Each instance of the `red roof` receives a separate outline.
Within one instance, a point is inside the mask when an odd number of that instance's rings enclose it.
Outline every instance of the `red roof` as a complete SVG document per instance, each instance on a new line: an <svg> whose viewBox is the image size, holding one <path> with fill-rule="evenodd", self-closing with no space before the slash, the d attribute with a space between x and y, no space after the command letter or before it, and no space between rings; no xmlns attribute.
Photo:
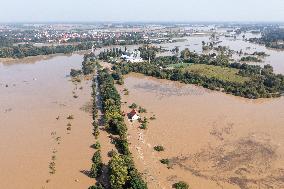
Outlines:
<svg viewBox="0 0 284 189"><path fill-rule="evenodd" d="M128 114L130 118L131 118L137 114L137 113L134 109Z"/></svg>

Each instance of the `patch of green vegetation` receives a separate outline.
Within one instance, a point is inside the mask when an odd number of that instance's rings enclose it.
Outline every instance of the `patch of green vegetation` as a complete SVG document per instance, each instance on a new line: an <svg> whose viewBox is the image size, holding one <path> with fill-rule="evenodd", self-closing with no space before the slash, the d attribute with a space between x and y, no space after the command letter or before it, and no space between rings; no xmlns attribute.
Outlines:
<svg viewBox="0 0 284 189"><path fill-rule="evenodd" d="M139 106L135 103L132 103L129 107L129 108L134 109L135 109Z"/></svg>
<svg viewBox="0 0 284 189"><path fill-rule="evenodd" d="M97 139L100 133L99 130L99 126L97 122L95 120L92 125L93 125L94 129L93 127L93 134L95 137Z"/></svg>
<svg viewBox="0 0 284 189"><path fill-rule="evenodd" d="M147 129L147 123L143 122L140 126L140 129L144 129L143 130Z"/></svg>
<svg viewBox="0 0 284 189"><path fill-rule="evenodd" d="M148 120L145 116L143 120L141 119L139 119L140 124L141 122L140 129L145 129L143 130L147 129L148 125Z"/></svg>
<svg viewBox="0 0 284 189"><path fill-rule="evenodd" d="M70 74L71 77L76 77L81 75L82 73L82 71L81 70L71 69Z"/></svg>
<svg viewBox="0 0 284 189"><path fill-rule="evenodd" d="M96 65L96 61L92 60L89 56L88 58L88 55L85 55L84 57L84 61L82 62L82 66L83 74L85 75L92 74L94 71L94 69Z"/></svg>
<svg viewBox="0 0 284 189"><path fill-rule="evenodd" d="M186 182L182 181L180 181L178 182L174 184L173 183L173 188L178 189L188 189L189 187L189 186Z"/></svg>
<svg viewBox="0 0 284 189"><path fill-rule="evenodd" d="M238 76L239 70L240 69L225 67L211 65L201 64L193 64L184 69L187 70L187 71L198 74L202 76L205 76L209 78L213 78L227 82L240 83L242 84L243 83L250 80L250 78L239 75Z"/></svg>
<svg viewBox="0 0 284 189"><path fill-rule="evenodd" d="M166 66L169 68L184 68L191 65L193 63L178 63L176 64L170 64Z"/></svg>
<svg viewBox="0 0 284 189"><path fill-rule="evenodd" d="M160 145L158 145L154 147L154 150L160 152L160 151L164 151L164 147Z"/></svg>
<svg viewBox="0 0 284 189"><path fill-rule="evenodd" d="M139 105L138 112L141 113L147 113L147 110L144 108L140 106Z"/></svg>
<svg viewBox="0 0 284 189"><path fill-rule="evenodd" d="M162 159L159 161L163 164L169 165L170 161L169 159Z"/></svg>
<svg viewBox="0 0 284 189"><path fill-rule="evenodd" d="M261 56L262 57L269 56L269 55L262 51L263 52L259 52L255 51L257 52L252 53L252 55Z"/></svg>
<svg viewBox="0 0 284 189"><path fill-rule="evenodd" d="M261 62L261 59L258 58L253 56L245 56L247 57L242 57L241 60L243 62Z"/></svg>
<svg viewBox="0 0 284 189"><path fill-rule="evenodd" d="M129 145L126 139L118 139L120 138L116 139L115 138L114 143L115 145L118 150L118 152L120 152L122 154L129 155L130 153L129 149Z"/></svg>
<svg viewBox="0 0 284 189"><path fill-rule="evenodd" d="M104 187L100 184L96 184L98 185L91 186L87 189L104 189Z"/></svg>
<svg viewBox="0 0 284 189"><path fill-rule="evenodd" d="M134 164L134 163L131 157L123 155L115 154L111 159L109 162L109 170L110 176L109 176L111 188L116 189L130 188L135 189L147 189L147 183L144 182L140 173L135 169Z"/></svg>
<svg viewBox="0 0 284 189"><path fill-rule="evenodd" d="M101 146L99 142L98 141L90 147L92 147L92 148L96 149L100 149Z"/></svg>
<svg viewBox="0 0 284 189"><path fill-rule="evenodd" d="M90 172L90 177L95 178L101 175L102 171L102 167L103 165L101 157L100 150L99 150L95 152L92 158L92 162L93 162Z"/></svg>
<svg viewBox="0 0 284 189"><path fill-rule="evenodd" d="M124 95L129 95L129 93L128 89L125 88L123 91L124 93Z"/></svg>

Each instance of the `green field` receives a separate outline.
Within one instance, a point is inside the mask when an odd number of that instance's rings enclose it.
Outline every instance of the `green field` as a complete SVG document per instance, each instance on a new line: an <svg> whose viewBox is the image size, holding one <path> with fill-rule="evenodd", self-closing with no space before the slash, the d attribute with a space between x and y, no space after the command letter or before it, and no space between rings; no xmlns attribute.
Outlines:
<svg viewBox="0 0 284 189"><path fill-rule="evenodd" d="M250 79L249 77L245 77L238 75L238 69L225 67L211 65L201 64L193 64L184 68L182 68L193 73L196 73L209 78L214 78L225 81L239 83L244 83L244 82L249 80Z"/></svg>
<svg viewBox="0 0 284 189"><path fill-rule="evenodd" d="M183 68L188 66L192 64L193 63L180 63L176 64L170 64L166 66L169 68Z"/></svg>

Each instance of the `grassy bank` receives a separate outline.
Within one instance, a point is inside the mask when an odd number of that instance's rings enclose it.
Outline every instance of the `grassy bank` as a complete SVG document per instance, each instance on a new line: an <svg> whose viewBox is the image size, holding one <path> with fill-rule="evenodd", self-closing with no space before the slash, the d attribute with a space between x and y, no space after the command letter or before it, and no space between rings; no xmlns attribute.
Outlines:
<svg viewBox="0 0 284 189"><path fill-rule="evenodd" d="M200 64L193 64L189 66L184 68L183 69L192 73L193 73L206 77L219 80L226 82L231 82L240 83L242 84L251 79L249 77L245 77L238 74L239 73L239 69L226 67L216 66L212 65Z"/></svg>

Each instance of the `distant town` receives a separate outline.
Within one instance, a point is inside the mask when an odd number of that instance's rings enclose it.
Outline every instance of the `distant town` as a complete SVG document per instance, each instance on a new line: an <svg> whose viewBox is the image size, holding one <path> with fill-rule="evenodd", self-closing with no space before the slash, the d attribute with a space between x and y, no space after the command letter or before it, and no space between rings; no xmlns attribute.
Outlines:
<svg viewBox="0 0 284 189"><path fill-rule="evenodd" d="M283 33L281 33L282 26L278 24L230 24L225 24L92 24L7 24L0 25L0 58L23 58L21 57L58 53L69 53L78 50L85 50L90 49L93 45L97 48L113 45L157 44L176 42L184 37L193 36L211 35L217 40L220 35L230 38L235 38L242 33L249 31L254 34L263 33L265 37L258 39L243 37L253 42L262 43L273 48L283 48ZM223 33L219 33L215 36L219 28L226 28ZM273 39L269 36L273 34Z"/></svg>

